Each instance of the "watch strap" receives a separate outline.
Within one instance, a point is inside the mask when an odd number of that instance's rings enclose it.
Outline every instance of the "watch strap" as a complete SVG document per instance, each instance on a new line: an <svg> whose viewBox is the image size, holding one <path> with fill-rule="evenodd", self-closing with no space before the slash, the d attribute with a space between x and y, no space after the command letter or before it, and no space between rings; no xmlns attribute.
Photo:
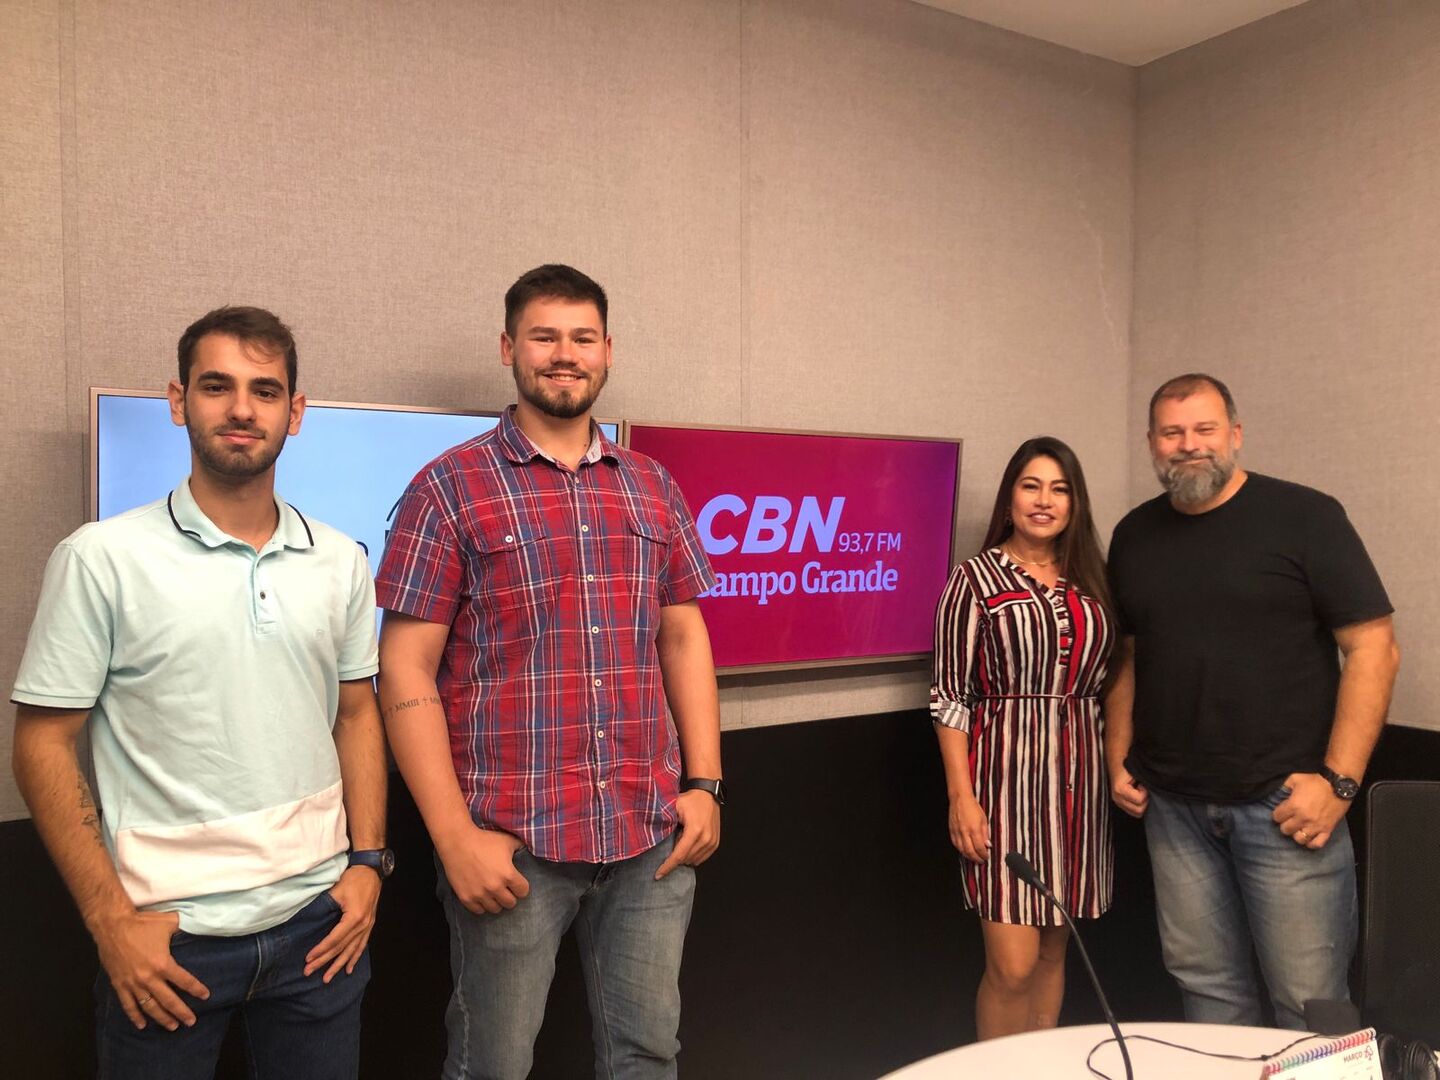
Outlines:
<svg viewBox="0 0 1440 1080"><path fill-rule="evenodd" d="M395 856L393 850L388 848L351 851L348 856L348 866L363 866L368 867L376 871L382 881L387 879L393 872L395 864Z"/></svg>
<svg viewBox="0 0 1440 1080"><path fill-rule="evenodd" d="M715 778L687 778L682 782L681 791L700 790L705 791L711 795L720 806L725 805L727 793L723 779Z"/></svg>

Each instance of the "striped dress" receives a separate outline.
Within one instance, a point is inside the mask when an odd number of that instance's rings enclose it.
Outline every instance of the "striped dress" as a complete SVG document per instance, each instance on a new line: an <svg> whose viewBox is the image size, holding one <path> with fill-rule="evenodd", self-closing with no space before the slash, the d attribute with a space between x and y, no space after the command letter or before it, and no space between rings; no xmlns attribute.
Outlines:
<svg viewBox="0 0 1440 1080"><path fill-rule="evenodd" d="M1020 883L1003 863L1007 852L1020 851L1075 917L1097 917L1109 907L1112 889L1113 854L1099 699L1114 631L1100 604L1061 579L1053 589L1044 586L996 548L957 565L939 601L931 705L934 721L970 733L969 760L976 798L988 817L991 845L990 861L978 865L962 859L964 902L990 921L1037 926L1061 925L1061 918L1037 891Z"/></svg>

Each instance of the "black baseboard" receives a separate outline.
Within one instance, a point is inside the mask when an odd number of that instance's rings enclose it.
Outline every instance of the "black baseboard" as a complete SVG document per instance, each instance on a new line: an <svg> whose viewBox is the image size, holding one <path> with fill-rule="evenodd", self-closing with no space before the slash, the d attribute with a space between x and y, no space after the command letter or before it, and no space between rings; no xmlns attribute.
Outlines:
<svg viewBox="0 0 1440 1080"><path fill-rule="evenodd" d="M912 712L728 732L723 739L730 790L721 852L702 870L682 977L681 1073L689 1080L791 1080L798 1077L869 1080L900 1065L974 1039L973 1000L983 963L978 923L960 904L958 863L946 836L943 776L925 715ZM6 868L0 911L0 1074L34 1080L94 1076L90 991L97 967L93 948L29 821L0 824L0 864ZM390 815L391 841L402 861L385 894L372 948L374 978L366 997L362 1055L367 1080L436 1077L444 1050L443 1014L450 987L444 920L435 897L431 849L414 805L397 782ZM1143 832L1122 815L1116 824L1116 899L1111 913L1080 928L1122 1020L1178 1019L1178 998L1161 964ZM572 944L562 948L545 1024L536 1046L535 1080L563 1080L591 1074L591 1046L584 990ZM1440 779L1440 732L1396 727L1386 731L1367 779ZM1100 1022L1103 1018L1073 949L1063 1024ZM243 1077L240 1047L230 1045L218 1076Z"/></svg>

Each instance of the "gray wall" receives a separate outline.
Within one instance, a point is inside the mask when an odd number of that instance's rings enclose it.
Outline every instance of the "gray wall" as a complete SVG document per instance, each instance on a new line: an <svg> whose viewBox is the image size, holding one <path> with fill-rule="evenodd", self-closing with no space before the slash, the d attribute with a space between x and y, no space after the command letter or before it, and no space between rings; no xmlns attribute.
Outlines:
<svg viewBox="0 0 1440 1080"><path fill-rule="evenodd" d="M1103 530L1155 487L1143 448L1144 399L1165 376L1198 367L1227 378L1240 400L1249 466L1331 490L1346 503L1393 592L1406 659L1393 716L1400 723L1440 729L1440 597L1429 586L1435 480L1429 457L1440 401L1440 7L1429 0L1317 0L1133 71L900 0L655 0L409 3L200 5L173 0L0 0L0 397L7 570L0 578L0 683L11 684L47 550L83 520L86 387L164 385L180 329L214 304L245 301L275 307L300 335L303 387L312 397L495 409L513 390L496 357L500 294L517 273L542 260L574 261L611 289L617 360L604 411L639 419L957 436L966 439L961 544L977 543L999 467L1021 438L1048 431L1072 441L1086 463ZM731 728L913 707L923 701L924 672L883 668L725 680L724 721ZM25 812L8 779L0 780L0 820Z"/></svg>
<svg viewBox="0 0 1440 1080"><path fill-rule="evenodd" d="M1440 401L1440 9L1434 0L1316 0L1140 69L1138 103L1135 298L1130 409L1131 495L1137 501L1158 491L1142 441L1147 397L1165 377L1198 368L1226 379L1236 396L1247 439L1243 459L1252 468L1322 488L1344 501L1389 588L1405 658L1391 715L1394 722L1440 730L1440 603L1433 558L1440 478L1434 457Z"/></svg>
<svg viewBox="0 0 1440 1080"><path fill-rule="evenodd" d="M540 261L573 261L611 290L617 362L603 408L629 418L964 437L963 544L977 544L998 471L1020 439L1047 431L1068 439L1082 455L1105 528L1129 499L1127 426L1136 72L899 0L582 0L196 4L174 0L0 0L0 314L0 397L7 570L0 578L0 684L11 685L48 549L84 519L85 388L92 385L163 387L177 336L192 318L224 301L272 306L297 329L303 389L313 398L497 408L513 396L496 354L502 289ZM877 667L821 679L809 674L726 680L722 703L728 728L883 711L921 704L925 674ZM8 777L0 781L0 819L25 813Z"/></svg>

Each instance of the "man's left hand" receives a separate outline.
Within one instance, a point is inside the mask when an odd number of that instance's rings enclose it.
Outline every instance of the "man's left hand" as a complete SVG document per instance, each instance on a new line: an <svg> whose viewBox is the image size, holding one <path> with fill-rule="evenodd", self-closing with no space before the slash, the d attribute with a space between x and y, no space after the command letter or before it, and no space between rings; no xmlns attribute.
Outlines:
<svg viewBox="0 0 1440 1080"><path fill-rule="evenodd" d="M1336 796L1329 781L1317 773L1294 773L1287 777L1284 784L1292 793L1275 810L1272 816L1284 834L1302 846L1318 850L1328 842L1334 829L1349 809L1350 802Z"/></svg>
<svg viewBox="0 0 1440 1080"><path fill-rule="evenodd" d="M678 865L698 866L708 859L720 845L720 805L709 792L697 789L681 793L676 802L676 811L680 824L680 834L672 852L657 871L656 880L662 879Z"/></svg>
<svg viewBox="0 0 1440 1080"><path fill-rule="evenodd" d="M307 953L304 973L307 977L322 967L329 966L321 980L328 984L342 968L350 975L363 954L374 925L381 888L381 876L370 867L352 866L345 871L329 893L341 908L341 917L329 934Z"/></svg>

